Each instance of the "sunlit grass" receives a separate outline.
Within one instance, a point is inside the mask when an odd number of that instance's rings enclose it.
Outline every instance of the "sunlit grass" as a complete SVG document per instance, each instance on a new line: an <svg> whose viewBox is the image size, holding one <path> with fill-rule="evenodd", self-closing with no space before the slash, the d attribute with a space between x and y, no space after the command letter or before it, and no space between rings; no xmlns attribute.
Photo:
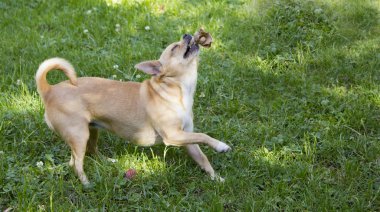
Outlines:
<svg viewBox="0 0 380 212"><path fill-rule="evenodd" d="M0 108L2 112L12 112L17 114L20 113L40 113L40 112L43 108L42 104L36 91L30 91L26 86L21 80L16 81L16 82L19 89L17 93L4 93L0 98Z"/></svg>

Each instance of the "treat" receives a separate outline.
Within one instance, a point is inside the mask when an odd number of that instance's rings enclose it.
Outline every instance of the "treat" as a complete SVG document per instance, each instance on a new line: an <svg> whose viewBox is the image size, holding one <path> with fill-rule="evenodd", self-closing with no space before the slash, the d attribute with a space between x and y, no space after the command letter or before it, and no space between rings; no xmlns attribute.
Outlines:
<svg viewBox="0 0 380 212"><path fill-rule="evenodd" d="M124 178L128 180L129 180L133 179L136 175L137 173L138 172L134 169L131 168L127 170L124 174Z"/></svg>
<svg viewBox="0 0 380 212"><path fill-rule="evenodd" d="M204 31L202 27L199 31L194 34L194 39L195 43L196 43L206 48L212 47L211 46L211 44L213 40L210 34L209 33Z"/></svg>

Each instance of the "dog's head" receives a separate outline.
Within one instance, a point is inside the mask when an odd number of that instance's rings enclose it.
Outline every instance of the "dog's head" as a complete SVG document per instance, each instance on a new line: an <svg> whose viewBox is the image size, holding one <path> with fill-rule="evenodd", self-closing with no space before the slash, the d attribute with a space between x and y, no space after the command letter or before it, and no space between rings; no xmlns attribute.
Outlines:
<svg viewBox="0 0 380 212"><path fill-rule="evenodd" d="M173 77L180 76L190 71L196 71L197 67L197 60L199 52L199 45L194 42L194 39L191 35L185 34L182 39L178 42L173 43L168 46L162 53L159 60L144 61L134 66L136 68L149 74L156 76L164 76Z"/></svg>

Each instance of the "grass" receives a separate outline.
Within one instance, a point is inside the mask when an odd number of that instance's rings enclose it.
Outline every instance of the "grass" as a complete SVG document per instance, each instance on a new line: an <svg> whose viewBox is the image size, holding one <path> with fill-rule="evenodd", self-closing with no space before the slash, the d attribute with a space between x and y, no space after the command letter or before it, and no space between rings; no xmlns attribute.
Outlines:
<svg viewBox="0 0 380 212"><path fill-rule="evenodd" d="M217 1L115 1L87 0L83 1L4 0L0 4L0 210L11 208L15 211L104 211L146 210L269 211L379 211L380 205L380 2L376 0L319 0L313 1L291 0L270 1L258 0ZM142 81L148 77L132 67L143 60L156 59L166 45L179 39L182 34L194 32L202 25L214 36L215 43L212 48L201 53L198 84L194 110L196 131L202 131L233 146L233 152L219 155L206 146L202 146L218 173L227 179L225 183L217 183L210 180L180 148L159 146L148 148L136 147L107 132L101 132L100 151L105 155L118 159L116 164L92 157L86 157L85 168L90 179L96 186L90 190L84 189L68 164L71 151L58 136L49 130L43 119L43 107L36 92L34 76L38 66L44 59L56 56L65 57L74 64L79 76L97 76L122 80ZM138 175L133 181L124 181L123 173L130 167L137 169ZM65 80L64 74L52 72L48 80L53 83Z"/></svg>

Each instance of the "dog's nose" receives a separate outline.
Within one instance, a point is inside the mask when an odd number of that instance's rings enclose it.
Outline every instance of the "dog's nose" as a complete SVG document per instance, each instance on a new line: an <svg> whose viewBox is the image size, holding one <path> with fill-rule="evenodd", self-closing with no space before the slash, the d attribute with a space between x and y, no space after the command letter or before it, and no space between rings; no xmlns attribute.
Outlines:
<svg viewBox="0 0 380 212"><path fill-rule="evenodd" d="M192 36L188 34L184 34L183 37L183 39L188 39L192 37Z"/></svg>
<svg viewBox="0 0 380 212"><path fill-rule="evenodd" d="M183 39L187 41L188 42L190 42L192 40L192 36L188 34L184 34L186 35L183 35Z"/></svg>
<svg viewBox="0 0 380 212"><path fill-rule="evenodd" d="M183 35L183 39L187 44L191 44L190 43L192 39L192 36L188 34L184 34L186 35Z"/></svg>

